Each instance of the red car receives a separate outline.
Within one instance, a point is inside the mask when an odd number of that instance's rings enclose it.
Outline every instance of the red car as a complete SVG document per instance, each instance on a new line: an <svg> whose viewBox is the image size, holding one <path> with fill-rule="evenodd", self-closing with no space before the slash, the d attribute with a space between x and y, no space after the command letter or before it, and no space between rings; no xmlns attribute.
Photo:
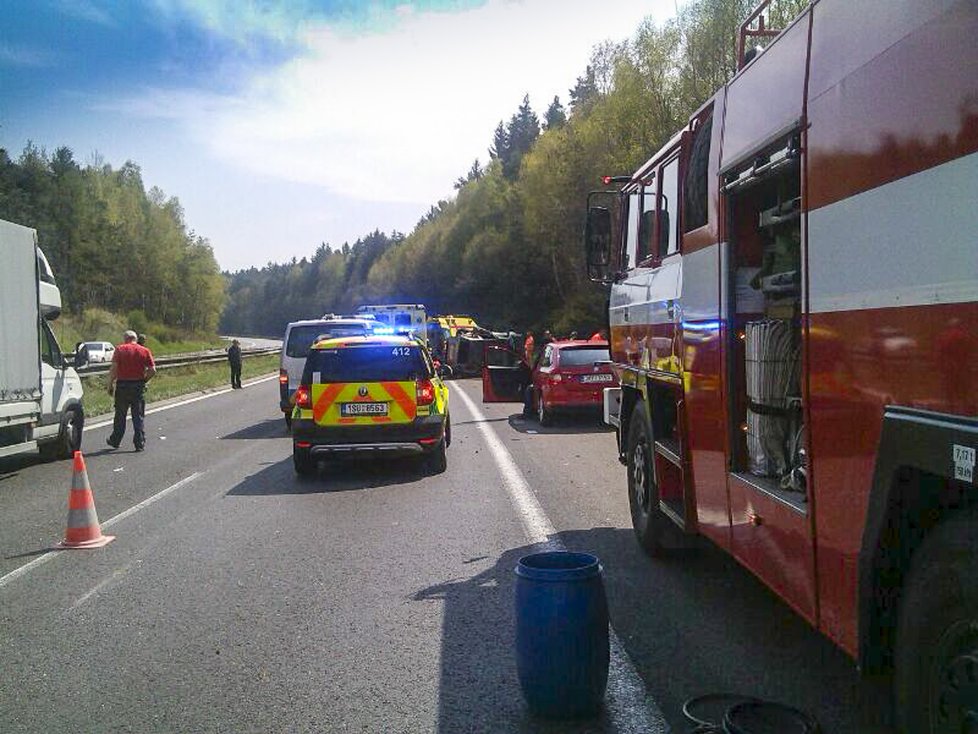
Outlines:
<svg viewBox="0 0 978 734"><path fill-rule="evenodd" d="M483 402L524 402L524 414L536 413L542 426L550 424L555 412L566 412L582 410L601 411L604 388L618 386L618 380L613 371L608 341L567 340L550 342L531 368L518 354L501 347L488 347L482 374L483 384Z"/></svg>

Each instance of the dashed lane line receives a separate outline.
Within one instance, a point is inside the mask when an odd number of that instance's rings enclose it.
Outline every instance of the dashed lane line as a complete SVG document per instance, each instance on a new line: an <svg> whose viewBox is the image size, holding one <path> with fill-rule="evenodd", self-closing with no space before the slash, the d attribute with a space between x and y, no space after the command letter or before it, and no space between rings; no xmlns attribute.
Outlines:
<svg viewBox="0 0 978 734"><path fill-rule="evenodd" d="M611 657L606 698L606 709L614 730L623 734L667 734L669 727L658 705L648 693L640 676L612 627L610 631L610 649ZM527 539L532 543L551 550L565 550L556 531L509 451L498 437L483 413L463 389L453 383L449 383L454 393L458 395L472 416L490 450L508 493L520 517Z"/></svg>
<svg viewBox="0 0 978 734"><path fill-rule="evenodd" d="M165 496L189 484L201 476L204 472L196 472L190 475L100 524L101 529L106 529L161 499ZM23 565L0 578L0 588L46 563L61 553L66 552L62 548L48 552Z"/></svg>

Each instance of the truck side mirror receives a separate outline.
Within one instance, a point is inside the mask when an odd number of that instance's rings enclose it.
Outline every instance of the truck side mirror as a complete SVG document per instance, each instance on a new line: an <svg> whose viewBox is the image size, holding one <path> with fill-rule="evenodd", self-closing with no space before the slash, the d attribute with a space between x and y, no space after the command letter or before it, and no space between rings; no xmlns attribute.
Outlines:
<svg viewBox="0 0 978 734"><path fill-rule="evenodd" d="M74 354L72 362L75 369L78 369L84 367L88 364L87 354L87 350L81 349ZM67 365L67 359L66 361L66 367Z"/></svg>
<svg viewBox="0 0 978 734"><path fill-rule="evenodd" d="M611 212L607 207L589 207L586 221L585 234L585 241L588 275L591 280L603 281L607 279L611 258L612 226Z"/></svg>

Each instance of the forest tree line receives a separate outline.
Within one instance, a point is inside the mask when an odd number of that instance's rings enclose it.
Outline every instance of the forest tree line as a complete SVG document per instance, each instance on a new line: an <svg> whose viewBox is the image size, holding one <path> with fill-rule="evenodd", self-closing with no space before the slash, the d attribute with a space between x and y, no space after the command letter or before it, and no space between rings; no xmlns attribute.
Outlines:
<svg viewBox="0 0 978 734"><path fill-rule="evenodd" d="M468 313L490 328L519 330L549 328L558 333L595 328L605 324L606 289L586 280L582 236L587 191L599 188L602 174L630 174L685 124L690 116L736 72L738 28L757 0L695 0L682 7L676 17L658 27L647 19L628 40L595 47L590 63L569 92L567 109L556 96L540 119L526 97L508 121L501 121L495 130L485 166L478 160L455 182L455 199L436 202L409 235L376 232L338 250L324 244L309 258L229 274L229 304L220 323L225 331L274 335L282 333L287 321L349 311L360 303L423 302L432 313ZM769 18L773 27L782 27L807 4L807 0L774 0Z"/></svg>
<svg viewBox="0 0 978 734"><path fill-rule="evenodd" d="M118 170L97 160L83 167L76 162L70 148L60 147L51 154L29 142L16 161L0 147L0 218L37 229L40 245L55 272L66 309L76 313L95 307L121 314L141 313L139 318L191 333L214 333L225 302L225 283L208 241L187 228L179 201L154 187L146 191L138 165L128 161Z"/></svg>

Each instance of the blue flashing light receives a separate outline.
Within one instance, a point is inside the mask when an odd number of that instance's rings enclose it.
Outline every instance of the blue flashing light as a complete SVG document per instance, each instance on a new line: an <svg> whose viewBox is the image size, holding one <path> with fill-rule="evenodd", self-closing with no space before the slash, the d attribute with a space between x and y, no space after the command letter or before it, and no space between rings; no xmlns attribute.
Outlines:
<svg viewBox="0 0 978 734"><path fill-rule="evenodd" d="M371 329L375 335L392 335L395 333L393 328L386 326L376 326Z"/></svg>
<svg viewBox="0 0 978 734"><path fill-rule="evenodd" d="M721 327L721 321L717 320L709 321L697 323L693 322L682 322L683 329L689 331L718 331Z"/></svg>

